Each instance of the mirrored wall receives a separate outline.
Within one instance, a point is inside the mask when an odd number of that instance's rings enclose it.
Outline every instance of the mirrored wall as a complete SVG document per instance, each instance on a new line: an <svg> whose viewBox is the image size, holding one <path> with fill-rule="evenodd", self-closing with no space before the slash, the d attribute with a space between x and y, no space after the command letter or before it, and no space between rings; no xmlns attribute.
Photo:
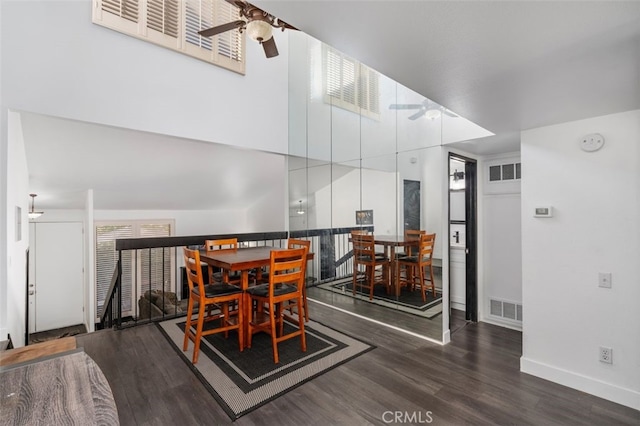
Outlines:
<svg viewBox="0 0 640 426"><path fill-rule="evenodd" d="M316 260L308 294L309 298L438 340L443 336L442 249L448 237L440 235L443 228L443 178L445 161L442 150L443 124L453 113L334 49L302 33L291 32L289 42L289 228L292 234L311 239ZM429 290L424 298L421 291L398 285L395 263L390 265L391 287L377 286L373 297L352 289L353 257L349 231L362 228L384 243L375 248L393 259L405 253L408 248L401 244L407 229L418 229L437 234L433 257L436 295Z"/></svg>

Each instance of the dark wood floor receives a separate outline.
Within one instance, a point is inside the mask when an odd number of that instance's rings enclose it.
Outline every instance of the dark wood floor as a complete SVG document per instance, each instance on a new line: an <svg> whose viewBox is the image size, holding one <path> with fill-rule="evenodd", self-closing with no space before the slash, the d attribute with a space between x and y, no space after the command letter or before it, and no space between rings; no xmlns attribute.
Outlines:
<svg viewBox="0 0 640 426"><path fill-rule="evenodd" d="M521 355L521 333L484 323L466 324L454 331L450 345L442 346L315 304L310 309L315 320L365 339L377 348L316 378L237 420L237 425L337 425L388 424L391 415L384 412L400 412L401 420L411 416L423 423L430 417L432 424L517 425L640 425L640 412L620 405L519 372L519 359ZM78 336L77 341L102 369L112 388L122 425L207 425L230 424L230 420L153 324L118 331L106 330Z"/></svg>

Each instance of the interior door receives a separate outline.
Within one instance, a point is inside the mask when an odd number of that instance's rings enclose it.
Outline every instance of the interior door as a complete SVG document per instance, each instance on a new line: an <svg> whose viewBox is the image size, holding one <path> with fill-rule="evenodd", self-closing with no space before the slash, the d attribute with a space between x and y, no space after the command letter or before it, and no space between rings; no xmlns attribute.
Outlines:
<svg viewBox="0 0 640 426"><path fill-rule="evenodd" d="M83 225L79 222L68 222L64 223L34 223L33 246L30 250L34 255L32 265L34 276L30 279L34 292L33 307L29 310L35 314L33 332L49 330L84 323L83 306L84 297L83 246Z"/></svg>

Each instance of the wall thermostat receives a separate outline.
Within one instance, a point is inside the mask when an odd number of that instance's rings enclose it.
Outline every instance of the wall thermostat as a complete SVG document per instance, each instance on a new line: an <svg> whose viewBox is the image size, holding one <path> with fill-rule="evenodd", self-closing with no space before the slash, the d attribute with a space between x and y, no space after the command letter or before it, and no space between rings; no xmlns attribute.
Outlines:
<svg viewBox="0 0 640 426"><path fill-rule="evenodd" d="M534 217L548 218L553 216L553 209L550 205L546 207L536 207Z"/></svg>
<svg viewBox="0 0 640 426"><path fill-rule="evenodd" d="M580 139L580 146L583 151L589 152L593 152L601 149L604 144L604 138L601 134L597 133L593 133L587 135Z"/></svg>

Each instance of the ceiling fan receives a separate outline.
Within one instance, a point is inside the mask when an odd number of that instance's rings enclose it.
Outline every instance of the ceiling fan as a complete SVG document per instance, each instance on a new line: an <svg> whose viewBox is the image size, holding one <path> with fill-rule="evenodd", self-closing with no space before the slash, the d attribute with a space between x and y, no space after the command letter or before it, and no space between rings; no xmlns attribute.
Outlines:
<svg viewBox="0 0 640 426"><path fill-rule="evenodd" d="M238 7L241 19L200 31L199 34L204 37L210 37L231 30L238 29L241 33L246 31L248 36L262 45L267 58L278 56L278 51L272 33L272 28L280 28L283 32L285 29L298 30L296 28L279 19L257 7L243 0L225 0Z"/></svg>
<svg viewBox="0 0 640 426"><path fill-rule="evenodd" d="M388 109L403 110L410 110L417 109L417 112L408 117L411 120L415 120L422 116L426 116L427 118L434 119L438 117L442 114L455 118L459 117L459 116L446 108L427 99L426 99L420 104L391 104Z"/></svg>

